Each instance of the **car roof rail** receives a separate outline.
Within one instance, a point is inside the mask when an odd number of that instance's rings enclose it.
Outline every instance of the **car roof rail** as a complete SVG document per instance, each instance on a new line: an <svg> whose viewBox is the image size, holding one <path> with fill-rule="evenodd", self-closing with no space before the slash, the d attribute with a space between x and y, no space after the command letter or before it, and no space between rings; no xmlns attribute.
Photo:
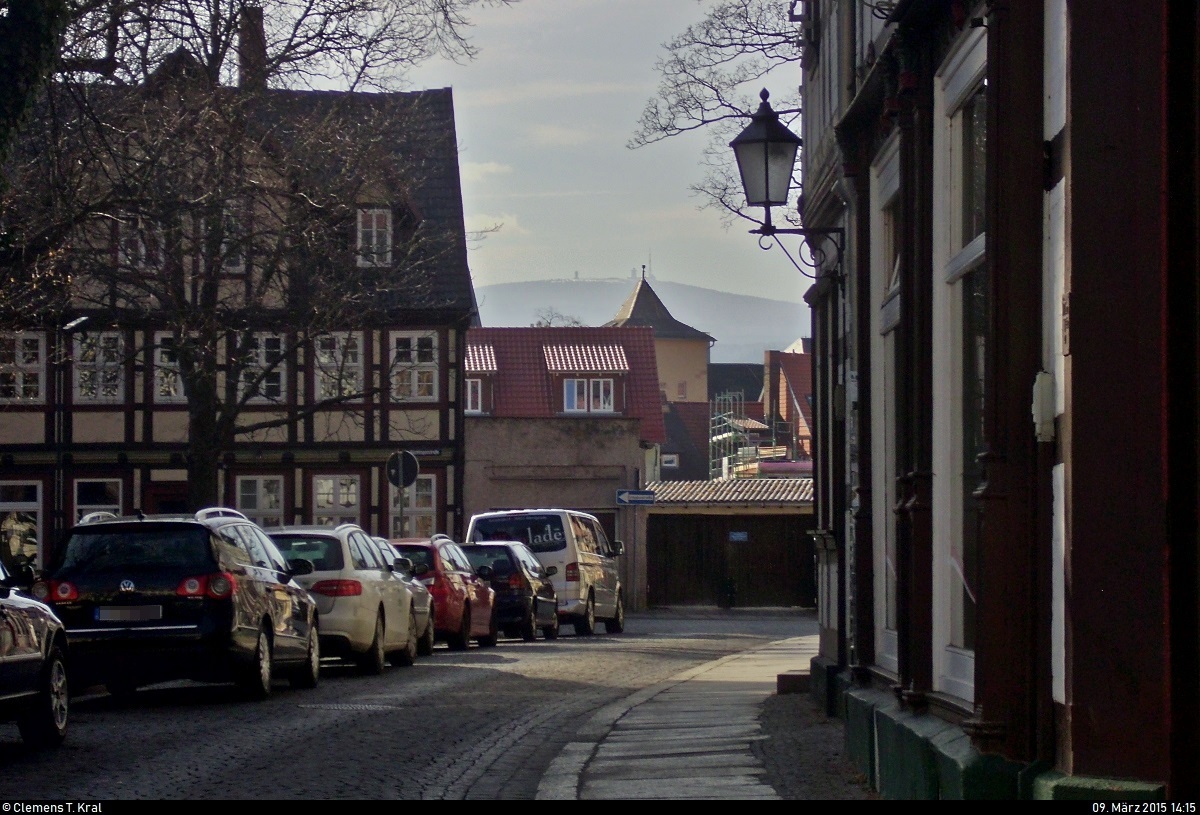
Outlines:
<svg viewBox="0 0 1200 815"><path fill-rule="evenodd" d="M118 519L119 516L112 512L108 511L94 511L81 517L77 523L80 525Z"/></svg>
<svg viewBox="0 0 1200 815"><path fill-rule="evenodd" d="M212 507L199 510L195 514L196 520L207 520L213 518L228 517L243 520L249 520L248 516L237 510L224 507Z"/></svg>

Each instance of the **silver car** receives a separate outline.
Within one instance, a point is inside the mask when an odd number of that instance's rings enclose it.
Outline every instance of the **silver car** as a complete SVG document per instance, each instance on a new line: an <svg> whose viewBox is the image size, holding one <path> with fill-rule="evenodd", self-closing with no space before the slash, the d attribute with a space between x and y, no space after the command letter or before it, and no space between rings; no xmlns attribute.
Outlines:
<svg viewBox="0 0 1200 815"><path fill-rule="evenodd" d="M366 532L356 524L343 524L336 526L293 526L272 528L267 531L287 561L306 560L313 564L313 573L295 578L316 599L320 616L320 646L323 655L341 657L355 661L364 674L380 674L388 660L400 666L412 665L417 655L421 632L411 589L404 577L405 564L385 555Z"/></svg>
<svg viewBox="0 0 1200 815"><path fill-rule="evenodd" d="M433 597L427 586L413 575L411 561L403 556L387 539L380 537L372 537L373 541L377 544L385 558L402 558L405 568L397 573L402 577L411 592L413 601L413 612L417 621L417 629L420 633L417 644L417 653L421 656L428 656L432 654L435 642L435 610Z"/></svg>

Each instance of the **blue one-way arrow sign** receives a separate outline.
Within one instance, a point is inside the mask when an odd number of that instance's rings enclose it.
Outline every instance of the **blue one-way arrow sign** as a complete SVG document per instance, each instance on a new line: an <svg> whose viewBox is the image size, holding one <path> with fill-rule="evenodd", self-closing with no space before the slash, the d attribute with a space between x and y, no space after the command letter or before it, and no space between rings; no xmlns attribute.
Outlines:
<svg viewBox="0 0 1200 815"><path fill-rule="evenodd" d="M648 490L616 490L616 503L619 505L649 505L655 503L655 492Z"/></svg>

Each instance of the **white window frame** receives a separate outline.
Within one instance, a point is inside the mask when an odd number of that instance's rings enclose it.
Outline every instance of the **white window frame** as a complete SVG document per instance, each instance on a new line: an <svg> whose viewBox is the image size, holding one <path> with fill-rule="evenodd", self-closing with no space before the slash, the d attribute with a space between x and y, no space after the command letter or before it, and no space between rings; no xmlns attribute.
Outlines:
<svg viewBox="0 0 1200 815"><path fill-rule="evenodd" d="M80 478L74 480L73 491L76 521L88 514L94 512L108 512L119 516L123 514L123 485L121 479L111 478ZM115 502L86 502L81 500L80 493L81 486L88 483L101 483L115 488Z"/></svg>
<svg viewBox="0 0 1200 815"><path fill-rule="evenodd" d="M126 268L144 270L160 268L162 262L162 256L164 245L164 232L162 225L145 216L129 214L120 218L117 223L117 261L119 266Z"/></svg>
<svg viewBox="0 0 1200 815"><path fill-rule="evenodd" d="M418 475L413 484L405 488L390 487L390 508L389 527L392 538L417 537L431 537L437 530L438 497L436 476L430 475ZM401 508L402 495L404 503L402 513Z"/></svg>
<svg viewBox="0 0 1200 815"><path fill-rule="evenodd" d="M284 522L284 477L275 475L255 475L251 476L237 476L236 483L237 509L260 526L266 528L282 526Z"/></svg>
<svg viewBox="0 0 1200 815"><path fill-rule="evenodd" d="M563 380L563 412L568 413L614 413L615 379L608 377L587 378L581 377L572 377Z"/></svg>
<svg viewBox="0 0 1200 815"><path fill-rule="evenodd" d="M154 402L161 404L184 404L186 400L174 346L175 336L169 333L156 333L152 350L153 360L153 388ZM164 393L164 388L168 388L171 392Z"/></svg>
<svg viewBox="0 0 1200 815"><path fill-rule="evenodd" d="M392 253L392 213L390 208L380 207L359 208L357 213L356 226L357 266L362 267L390 266Z"/></svg>
<svg viewBox="0 0 1200 815"><path fill-rule="evenodd" d="M120 332L97 332L73 336L73 394L76 402L87 404L123 404L125 393L124 341Z"/></svg>
<svg viewBox="0 0 1200 815"><path fill-rule="evenodd" d="M314 393L318 401L343 397L361 398L363 390L363 336L357 332L335 332L317 337L314 341Z"/></svg>
<svg viewBox="0 0 1200 815"><path fill-rule="evenodd" d="M0 481L0 546L4 547L6 563L12 563L13 547L19 545L23 550L20 554L31 557L34 564L40 569L43 565L43 549L40 544L43 539L42 486L40 482L32 481ZM9 490L15 488L23 491L33 487L34 500L13 500L6 495ZM27 535L31 530L33 534L33 544L27 541L20 543L13 538L18 535ZM29 552L30 546L35 551Z"/></svg>
<svg viewBox="0 0 1200 815"><path fill-rule="evenodd" d="M46 401L47 356L46 335L41 332L1 332L0 337L0 403L10 403L40 404Z"/></svg>
<svg viewBox="0 0 1200 815"><path fill-rule="evenodd" d="M335 526L344 523L361 524L362 488L362 480L358 475L340 474L318 474L312 478L313 497L312 506L313 524Z"/></svg>
<svg viewBox="0 0 1200 815"><path fill-rule="evenodd" d="M481 378L467 378L465 382L465 403L464 412L471 414L479 414L483 412L482 401L483 382Z"/></svg>
<svg viewBox="0 0 1200 815"><path fill-rule="evenodd" d="M251 403L268 403L277 404L284 401L287 395L287 365L286 360L287 340L284 335L268 332L257 332L246 337L247 346L242 349L243 362L240 392L244 396L251 386L252 381L260 376L264 377L258 384L256 392L246 400ZM273 396L269 391L278 391Z"/></svg>
<svg viewBox="0 0 1200 815"><path fill-rule="evenodd" d="M243 206L228 206L223 209L222 216L222 239L219 251L221 256L222 268L227 272L233 274L243 274L246 270L246 255L247 221Z"/></svg>
<svg viewBox="0 0 1200 815"><path fill-rule="evenodd" d="M895 133L884 145L872 166L871 183L871 265L870 276L871 316L870 348L872 375L871 393L872 485L872 504L874 583L874 643L875 663L886 671L899 673L898 625L897 520L894 510L897 498L897 440L896 436L897 376L895 357L895 322L888 310L900 307L891 278L896 266L890 259L895 252L894 208L899 200L900 184L899 136Z"/></svg>
<svg viewBox="0 0 1200 815"><path fill-rule="evenodd" d="M391 332L391 368L392 398L398 401L437 401L439 397L440 366L438 337L436 332L425 331L421 332Z"/></svg>
<svg viewBox="0 0 1200 815"><path fill-rule="evenodd" d="M940 123L934 131L934 252L933 335L932 368L946 373L934 379L933 406L933 506L942 508L933 515L933 589L932 596L934 689L969 702L974 702L975 651L954 644L962 622L962 591L965 584L961 562L965 473L963 469L963 299L964 277L986 261L986 232L969 241L963 238L961 109L986 80L986 28L968 31L948 56L935 81L933 122Z"/></svg>

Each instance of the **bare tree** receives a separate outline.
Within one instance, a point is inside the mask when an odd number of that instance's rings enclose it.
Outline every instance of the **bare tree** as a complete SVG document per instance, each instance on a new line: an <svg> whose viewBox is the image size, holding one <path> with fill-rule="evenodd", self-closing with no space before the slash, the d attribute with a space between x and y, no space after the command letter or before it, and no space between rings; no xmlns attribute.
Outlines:
<svg viewBox="0 0 1200 815"><path fill-rule="evenodd" d="M278 2L269 6L291 14L255 42L255 28L236 30L242 2L162 2L121 3L122 16L82 15L62 66L102 73L102 80L58 81L48 90L8 162L0 210L4 231L0 252L6 286L0 307L9 326L62 323L63 315L89 313L84 353L101 337L155 380L156 395L186 403L190 502L197 506L216 502L220 458L236 444L336 407L339 420L355 421L352 405L370 399L406 372L393 369L371 378L358 365L362 351L348 331L408 319L439 306L429 270L465 245L461 223L432 225L418 213L418 192L441 156L455 152L450 132L432 133L437 121L425 107L436 94L305 91L302 86L338 75L355 86L394 82L386 73L440 51L470 56L461 11L484 0ZM386 202L393 219L387 257L365 261L355 236L362 201ZM299 362L321 369L314 398L289 400L279 384ZM119 21L116 50L101 22ZM228 85L235 61L240 69L237 88ZM239 61L229 59L235 44L243 46Z"/></svg>
<svg viewBox="0 0 1200 815"><path fill-rule="evenodd" d="M552 306L539 309L535 312L535 320L530 327L581 327L585 325L580 318L572 315L567 315L559 312Z"/></svg>
<svg viewBox="0 0 1200 815"><path fill-rule="evenodd" d="M792 20L794 3L789 4L773 0L725 0L712 7L705 17L663 45L665 53L655 64L661 77L656 96L648 101L627 147L639 149L688 132L703 131L709 136L701 160L706 175L690 186L693 193L702 199L702 207L717 207L727 224L738 217L757 221L742 211L744 203L741 185L728 143L748 122L748 117L759 105L758 95L773 73L780 88L788 88L783 82L794 82L795 72L787 68L802 58L798 25ZM799 113L799 91L792 85L792 90L772 93L771 105L789 127Z"/></svg>

